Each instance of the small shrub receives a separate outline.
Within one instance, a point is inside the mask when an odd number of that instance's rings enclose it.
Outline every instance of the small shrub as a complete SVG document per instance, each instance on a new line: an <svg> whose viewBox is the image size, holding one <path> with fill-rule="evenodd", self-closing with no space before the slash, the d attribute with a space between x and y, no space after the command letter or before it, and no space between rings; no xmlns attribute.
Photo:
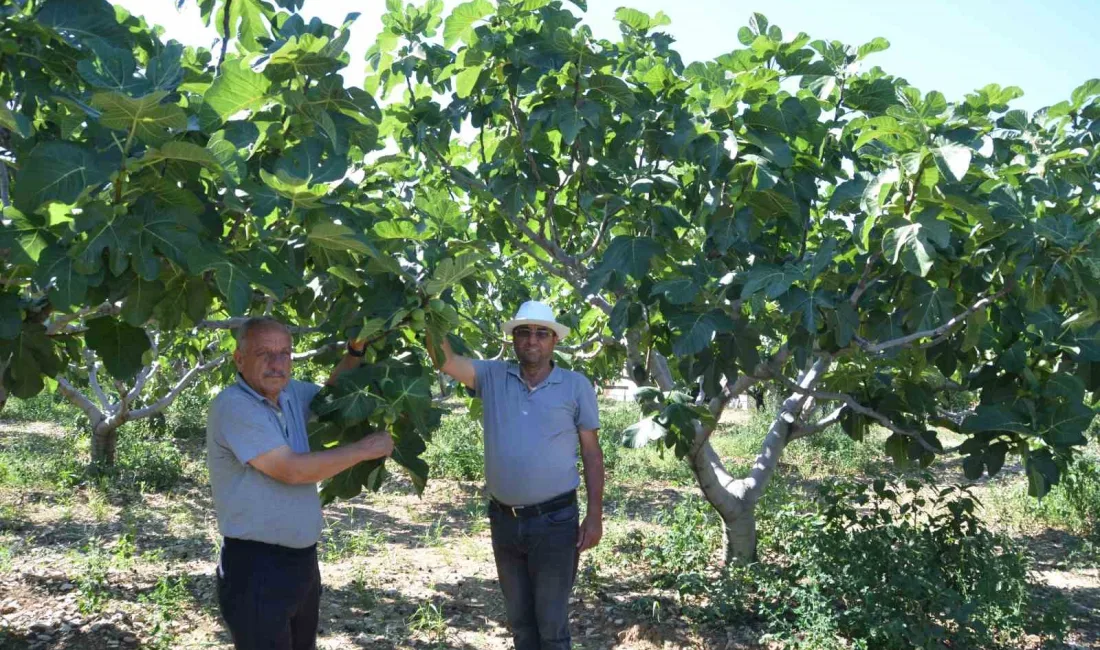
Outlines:
<svg viewBox="0 0 1100 650"><path fill-rule="evenodd" d="M590 552L583 555L576 578L576 591L580 593L595 596L606 589L606 579L603 569L603 557ZM600 549L598 545L593 551Z"/></svg>
<svg viewBox="0 0 1100 650"><path fill-rule="evenodd" d="M366 569L361 566L356 568L350 584L350 590L353 606L363 611L371 611L378 603L378 598L376 592L376 587L371 575L367 573Z"/></svg>
<svg viewBox="0 0 1100 650"><path fill-rule="evenodd" d="M407 620L407 627L412 632L424 635L430 643L443 644L447 634L447 622L440 607L433 602L428 602L421 604Z"/></svg>
<svg viewBox="0 0 1100 650"><path fill-rule="evenodd" d="M443 545L448 528L444 523L443 516L431 522L420 537L420 546L427 548L437 548Z"/></svg>
<svg viewBox="0 0 1100 650"><path fill-rule="evenodd" d="M625 451L622 445L622 434L624 430L638 421L641 417L641 412L636 404L628 402L600 402L600 426L599 437L604 459L605 470L612 473L618 468L620 459Z"/></svg>
<svg viewBox="0 0 1100 650"><path fill-rule="evenodd" d="M452 414L444 417L439 428L432 433L432 437L423 456L430 466L432 477L469 481L483 480L484 476L484 451L481 424L463 415Z"/></svg>
<svg viewBox="0 0 1100 650"><path fill-rule="evenodd" d="M143 491L166 492L175 487L183 476L184 456L172 440L150 435L139 430L128 429L124 426L118 433L118 440L115 465L108 473L112 486L120 488L133 488Z"/></svg>
<svg viewBox="0 0 1100 650"><path fill-rule="evenodd" d="M1043 506L1053 519L1066 526L1075 533L1095 541L1100 541L1100 459L1086 457L1078 459L1062 474L1059 485L1054 487L1044 500Z"/></svg>
<svg viewBox="0 0 1100 650"><path fill-rule="evenodd" d="M772 577L759 580L763 599L758 610L770 629L770 638L798 648L864 647L885 649L940 648L948 641L952 647L992 648L1025 631L1057 636L1065 626L1056 610L1048 610L1048 616L1035 618L1028 580L1029 559L1011 540L988 531L976 515L977 502L965 487L933 488L911 479L903 485L877 480L872 486L844 481L827 482L819 488L819 498L808 513L788 506L776 515L769 538L788 558Z"/></svg>
<svg viewBox="0 0 1100 650"><path fill-rule="evenodd" d="M210 398L206 388L200 385L189 388L182 392L177 398L164 412L162 418L162 425L165 433L171 437L185 439L201 439L205 437L206 419Z"/></svg>
<svg viewBox="0 0 1100 650"><path fill-rule="evenodd" d="M190 596L188 589L188 579L186 575L182 575L177 578L162 576L150 592L139 597L139 602L152 610L151 615L153 626L148 647L158 650L168 650L176 646L177 636L170 626L178 612L182 610Z"/></svg>
<svg viewBox="0 0 1100 650"><path fill-rule="evenodd" d="M109 573L112 561L112 557L104 548L99 539L92 539L82 548L75 585L78 594L77 605L80 612L84 615L101 612L110 598L109 581Z"/></svg>
<svg viewBox="0 0 1100 650"><path fill-rule="evenodd" d="M680 593L704 593L708 581L705 572L720 544L721 532L717 516L711 506L704 500L693 495L684 499L671 510L661 514L657 521L661 528L659 532L646 535L642 543L642 556L649 566L653 574L653 585L663 588L676 588Z"/></svg>
<svg viewBox="0 0 1100 650"><path fill-rule="evenodd" d="M629 483L648 485L658 481L667 482L683 486L690 485L694 479L690 468L686 462L676 457L675 453L660 443L652 443L640 449L622 448L620 453L612 480Z"/></svg>
<svg viewBox="0 0 1100 650"><path fill-rule="evenodd" d="M876 463L882 461L882 444L871 440L855 441L837 425L806 439L804 447L794 446L791 450L791 462L801 465L810 464L814 466L809 470L818 475L850 475L862 473L871 473Z"/></svg>

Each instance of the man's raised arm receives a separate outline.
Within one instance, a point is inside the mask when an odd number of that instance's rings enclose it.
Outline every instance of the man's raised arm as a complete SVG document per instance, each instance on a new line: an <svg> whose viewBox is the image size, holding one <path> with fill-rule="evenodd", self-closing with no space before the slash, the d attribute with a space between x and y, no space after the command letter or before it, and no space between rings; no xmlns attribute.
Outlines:
<svg viewBox="0 0 1100 650"><path fill-rule="evenodd" d="M476 390L476 371L471 360L461 355L454 353L445 335L439 343L444 353L445 358L441 364L433 350L432 337L429 332L426 336L427 348L434 364L441 371L462 383L472 390Z"/></svg>

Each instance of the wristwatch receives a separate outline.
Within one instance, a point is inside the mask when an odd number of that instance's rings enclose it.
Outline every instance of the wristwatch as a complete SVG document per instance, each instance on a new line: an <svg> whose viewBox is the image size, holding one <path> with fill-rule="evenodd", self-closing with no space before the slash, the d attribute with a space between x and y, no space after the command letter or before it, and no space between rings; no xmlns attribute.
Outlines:
<svg viewBox="0 0 1100 650"><path fill-rule="evenodd" d="M351 344L351 341L348 341L347 346L347 354L354 357L365 357L366 347L365 345L362 350L358 350L354 349Z"/></svg>

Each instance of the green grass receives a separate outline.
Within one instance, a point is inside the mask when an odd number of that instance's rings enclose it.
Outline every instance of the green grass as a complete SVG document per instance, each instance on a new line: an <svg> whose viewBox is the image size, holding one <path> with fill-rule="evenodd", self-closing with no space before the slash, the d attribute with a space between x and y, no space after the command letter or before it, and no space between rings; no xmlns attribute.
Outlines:
<svg viewBox="0 0 1100 650"><path fill-rule="evenodd" d="M205 465L200 458L187 456L175 440L143 429L131 423L119 428L115 465L97 473L91 471L88 464L91 438L86 430L67 428L55 433L9 432L0 441L0 485L26 489L68 490L85 482L101 490L136 493L170 491L186 477L196 480L205 480Z"/></svg>
<svg viewBox="0 0 1100 650"><path fill-rule="evenodd" d="M335 562L372 553L383 546L386 536L366 523L361 523L357 528L338 528L328 527L324 532L320 546L320 555L322 560L326 562Z"/></svg>
<svg viewBox="0 0 1100 650"><path fill-rule="evenodd" d="M177 634L170 628L178 613L184 610L185 605L190 599L187 575L175 578L162 576L150 592L139 597L139 602L152 611L153 628L150 632L151 639L146 646L157 650L167 650L176 647Z"/></svg>
<svg viewBox="0 0 1100 650"><path fill-rule="evenodd" d="M82 482L85 478L89 437L85 435L74 434L57 436L31 432L5 433L0 449L0 485L21 488L45 488L62 490L70 488Z"/></svg>
<svg viewBox="0 0 1100 650"><path fill-rule="evenodd" d="M74 563L77 568L74 582L77 592L77 605L80 612L85 615L102 612L110 598L109 573L116 559L104 547L100 539L92 538L78 551L74 553Z"/></svg>
<svg viewBox="0 0 1100 650"><path fill-rule="evenodd" d="M440 606L433 602L426 602L419 605L412 615L407 619L406 624L409 631L425 636L431 647L446 647L447 623Z"/></svg>
<svg viewBox="0 0 1100 650"><path fill-rule="evenodd" d="M16 541L4 538L0 538L0 574L4 574L11 570L13 564L13 560L16 554Z"/></svg>
<svg viewBox="0 0 1100 650"><path fill-rule="evenodd" d="M1027 494L1027 482L1022 479L1011 481L1000 479L994 483L995 487L982 500L988 514L997 518L998 524L1006 529L1022 532L1031 531L1038 527L1054 527L1096 542L1100 542L1100 458L1094 444L1087 452L1064 471L1060 481L1043 499L1036 499Z"/></svg>
<svg viewBox="0 0 1100 650"><path fill-rule="evenodd" d="M84 418L83 413L65 399L57 394L43 392L36 396L28 399L10 398L0 415L5 422L26 422L43 421L54 422L60 425L76 427Z"/></svg>
<svg viewBox="0 0 1100 650"><path fill-rule="evenodd" d="M352 602L353 606L363 611L370 611L378 604L377 590L377 586L372 576L363 567L359 566L355 570L354 574L348 588L353 596Z"/></svg>

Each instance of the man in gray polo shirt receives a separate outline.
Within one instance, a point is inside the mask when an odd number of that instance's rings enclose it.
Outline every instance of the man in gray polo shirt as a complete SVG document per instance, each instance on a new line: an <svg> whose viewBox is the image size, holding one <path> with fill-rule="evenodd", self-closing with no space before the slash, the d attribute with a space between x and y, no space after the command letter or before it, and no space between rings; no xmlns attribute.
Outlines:
<svg viewBox="0 0 1100 650"><path fill-rule="evenodd" d="M557 322L548 306L532 300L522 305L515 318L504 325L504 333L511 337L518 363L474 360L454 354L446 340L440 342L446 358L440 369L475 391L483 401L483 419L486 485L491 498L489 511L494 555L516 650L564 650L571 647L567 604L575 578L579 553L598 544L602 534L603 457L598 440L599 417L594 387L582 374L554 366L553 353L556 343L570 331ZM584 466L588 508L584 521L579 523L576 490L579 484L577 448Z"/></svg>
<svg viewBox="0 0 1100 650"><path fill-rule="evenodd" d="M318 623L320 584L316 545L324 525L317 483L359 462L389 455L394 446L387 432L378 432L354 443L318 452L310 452L306 429L310 403L321 387L290 379L292 343L288 328L271 318L251 318L239 328L234 358L238 371L237 382L223 390L211 403L207 425L208 467L222 545L217 581L219 604L236 649L310 650L315 648ZM354 341L328 380L331 384L341 371L358 366L363 344Z"/></svg>

